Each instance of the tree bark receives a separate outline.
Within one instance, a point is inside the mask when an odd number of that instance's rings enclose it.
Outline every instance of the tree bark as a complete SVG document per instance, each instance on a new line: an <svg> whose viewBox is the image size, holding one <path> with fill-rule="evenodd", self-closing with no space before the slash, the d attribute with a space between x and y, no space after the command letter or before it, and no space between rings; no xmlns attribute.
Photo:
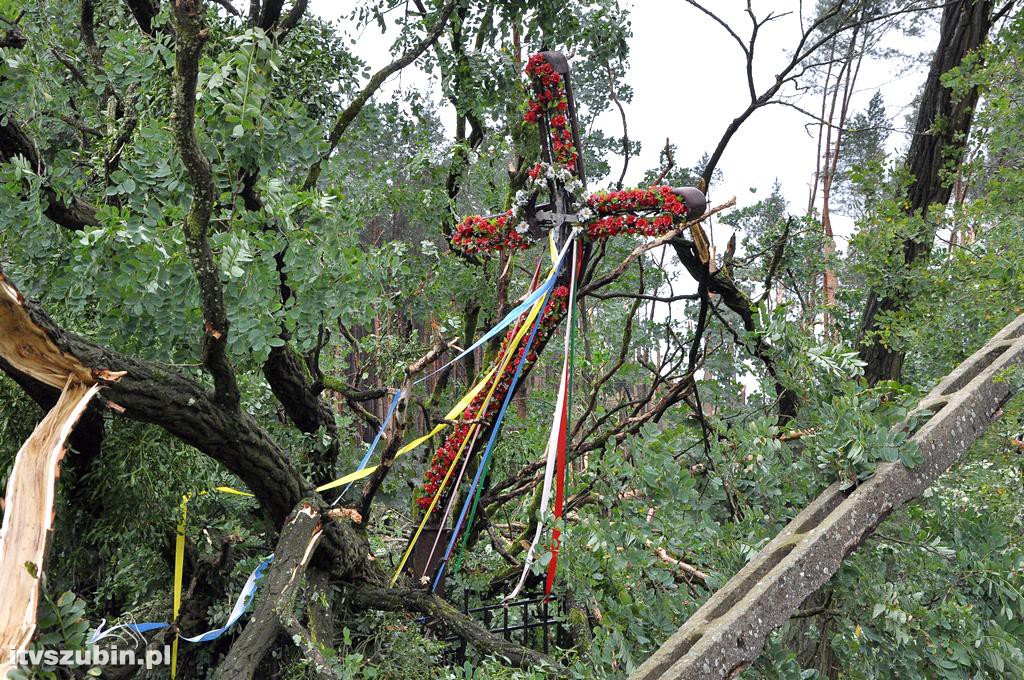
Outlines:
<svg viewBox="0 0 1024 680"><path fill-rule="evenodd" d="M315 446L310 458L313 466L314 483L323 484L335 478L337 460L340 450L339 435L333 409L309 374L303 359L291 345L287 344L273 348L263 366L263 373L273 393L289 418L301 432L312 435L323 429L329 440L325 451Z"/></svg>
<svg viewBox="0 0 1024 680"><path fill-rule="evenodd" d="M951 165L959 165L962 161L979 94L976 85L959 98L940 80L944 74L961 64L966 56L984 43L992 24L993 0L958 0L945 6L941 21L939 42L934 55L921 99L914 134L905 164L913 179L905 195L907 215L925 218L926 232L908 238L902 243L903 265L899 282L893 292L870 291L861 324L861 359L866 362L865 377L871 385L883 380L900 379L905 355L903 350L887 345L879 335L881 316L903 309L909 301L910 294L906 287L913 265L929 254L937 225L928 219L930 208L935 205L943 208L950 199L952 188L943 171Z"/></svg>

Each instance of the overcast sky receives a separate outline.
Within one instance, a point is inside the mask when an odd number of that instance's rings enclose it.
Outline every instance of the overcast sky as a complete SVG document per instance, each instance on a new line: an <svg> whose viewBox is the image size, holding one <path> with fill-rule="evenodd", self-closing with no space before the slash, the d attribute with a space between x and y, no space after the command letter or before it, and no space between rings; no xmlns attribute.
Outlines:
<svg viewBox="0 0 1024 680"><path fill-rule="evenodd" d="M713 148L731 120L744 110L749 100L742 52L722 28L682 1L640 0L623 4L630 9L633 34L630 44L629 80L634 90L634 100L626 106L630 137L644 146L639 157L632 160L626 183L636 183L647 169L657 166L659 152L668 136L678 148L677 163L691 165ZM719 166L725 181L713 188L712 203L736 195L741 206L766 195L777 178L793 212L805 211L817 140L804 129L808 119L790 107L770 106L755 112L732 140ZM864 64L853 109L863 109L874 92L881 89L893 126L902 128L905 112L923 82L924 67L908 68L888 62ZM758 37L755 77L760 89L771 83L786 62L800 30L796 13L767 24ZM383 36L374 24L358 35L353 50L375 70L389 62L393 30ZM708 3L745 38L750 25L743 0L716 0ZM390 79L383 94L405 86L439 90L421 70L411 67ZM357 0L312 0L311 10L330 20L348 17ZM781 13L797 9L798 1L762 0L753 4L759 17L770 11ZM899 47L906 52L925 52L936 38L928 31L921 39L901 39ZM619 113L612 109L600 118L597 124L610 135L621 136ZM698 84L694 92L683 92L677 86L683 75ZM842 219L837 221L837 235L845 237L853 225ZM905 137L897 134L889 141L893 149L905 143ZM445 125L451 125L452 111L442 107ZM613 164L615 175L621 166Z"/></svg>

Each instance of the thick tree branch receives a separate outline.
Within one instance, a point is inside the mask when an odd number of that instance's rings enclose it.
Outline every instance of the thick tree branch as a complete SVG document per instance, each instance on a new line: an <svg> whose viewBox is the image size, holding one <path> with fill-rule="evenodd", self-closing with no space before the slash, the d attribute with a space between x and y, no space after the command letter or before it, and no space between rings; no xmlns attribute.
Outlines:
<svg viewBox="0 0 1024 680"><path fill-rule="evenodd" d="M43 212L47 217L62 227L74 231L79 231L88 226L98 226L95 207L75 196L62 197L49 183L44 181L41 187L40 192L47 205ZM35 144L16 121L12 112L6 111L0 122L0 161L8 162L19 155L26 160L36 174L44 176L46 168Z"/></svg>
<svg viewBox="0 0 1024 680"><path fill-rule="evenodd" d="M209 35L204 23L202 0L174 0L172 6L172 21L176 36L176 50L173 80L173 101L172 126L177 147L193 188L191 205L184 224L186 247L198 281L204 318L204 363L214 380L216 400L225 406L239 408L240 392L226 349L229 326L220 275L207 238L215 197L215 190L210 163L200 148L195 130L195 107L197 79L202 48Z"/></svg>
<svg viewBox="0 0 1024 680"><path fill-rule="evenodd" d="M302 360L291 344L287 342L281 346L273 348L263 366L263 373L273 393L289 418L302 433L313 435L322 430L327 434L329 440L327 448L321 455L311 456L314 469L314 482L320 484L331 480L335 477L337 459L340 451L337 424L330 404L315 387L314 382Z"/></svg>
<svg viewBox="0 0 1024 680"><path fill-rule="evenodd" d="M262 582L259 603L225 659L217 668L217 677L232 680L249 680L253 678L262 660L283 629L282 620L295 625L293 610L295 598L304 573L322 536L321 511L313 499L303 499L285 522L274 551L274 560Z"/></svg>
<svg viewBox="0 0 1024 680"><path fill-rule="evenodd" d="M256 24L266 32L275 31L282 36L296 26L301 19L308 5L308 0L295 0L288 12L283 13L284 0L267 0L262 6Z"/></svg>
<svg viewBox="0 0 1024 680"><path fill-rule="evenodd" d="M286 454L254 418L243 410L228 407L218 402L198 383L165 366L124 356L60 328L32 301L25 300L24 308L36 326L61 350L102 378L103 371L126 372L118 381L108 382L100 398L105 399L127 418L156 425L222 464L240 479L253 494L272 524L278 528L300 500L311 493L311 486L292 465ZM325 537L318 556L322 555L322 566L340 578L350 579L368 573L366 541L348 523L332 522L325 530Z"/></svg>
<svg viewBox="0 0 1024 680"><path fill-rule="evenodd" d="M299 22L302 18L308 6L308 0L295 0L291 8L278 23L278 30L282 35L292 30Z"/></svg>
<svg viewBox="0 0 1024 680"><path fill-rule="evenodd" d="M140 28L146 35L154 36L153 20L159 12L159 0L125 0L125 2Z"/></svg>

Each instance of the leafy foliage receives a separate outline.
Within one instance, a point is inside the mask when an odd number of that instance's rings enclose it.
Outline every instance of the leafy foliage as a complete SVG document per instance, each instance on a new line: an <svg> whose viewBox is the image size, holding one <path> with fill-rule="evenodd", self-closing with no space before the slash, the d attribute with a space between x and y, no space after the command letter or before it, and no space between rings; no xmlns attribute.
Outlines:
<svg viewBox="0 0 1024 680"><path fill-rule="evenodd" d="M948 171L965 189L948 209L924 218L906 216L901 158L887 152L889 124L880 94L851 119L837 179L838 207L857 222L849 249L829 256L840 283L830 332L821 325L824 238L818 215L793 213L779 185L720 218L739 246L715 262L750 308L750 324L716 294L692 392L653 416L651 410L674 381L684 380L699 306L671 250L652 250L625 267L611 285L584 297L577 337L572 418L573 454L558 589L570 604L574 646L553 651L576 678L624 678L827 485L859 485L882 463L920 464L920 454L910 440L917 398L1023 308L1021 65L1024 22L1018 11L977 59L945 77L957 89L984 87L969 162ZM340 475L356 466L391 396L356 399L350 395L396 385L439 336L464 346L498 320L531 281L535 253L470 261L449 252L446 229L462 214L507 209L538 151L523 118L522 58L535 48L557 45L571 55L590 188L615 185L623 142L597 126L613 88L628 103L629 13L615 2L465 2L419 65L432 77L427 92L403 85L375 94L332 150L328 132L373 70L352 52L360 31L388 30L397 56L421 39L426 26L417 11L378 0L360 3L345 24L307 16L284 36L210 6L196 102L197 136L215 177L216 209L209 236L231 323L228 351L238 373L244 410L305 474L332 443L327 429L305 434L293 426L262 372L273 351L289 351L306 382L321 381L338 434ZM39 164L17 154L0 166L0 267L65 328L209 385L202 363L203 313L181 226L193 193L171 132L171 74L175 45L163 7L153 36L143 36L124 2L96 0L95 48L84 47L75 3L36 3L17 22L27 44L0 48L0 91L4 120L20 124L38 149ZM987 436L922 499L888 519L833 579L831 601L796 635L827 644L846 678L1010 677L1024 674L1021 521L1024 467L1006 440L1020 427L1022 403L1012 402ZM240 481L168 432L105 412L103 449L92 459L75 450L65 461L37 645L81 648L89 626L129 611L138 620L166 620L170 612L174 529L181 494ZM551 351L541 355L504 428L491 473L493 493L448 592L470 591L473 604L495 601L511 582L537 516L534 463L545 450L560 361ZM337 625L315 641L337 677L537 678L471 648L466 666L453 665L415 615L352 608L347 583L319 590L307 583L298 606L311 622L319 604ZM188 573L229 554L199 619L222 622L245 578L276 541L255 501L208 495L190 506ZM421 478L436 442L398 461L384 482L365 530L376 565L394 565L417 518L410 481ZM905 293L909 304L881 318L880 335L908 355L902 381L867 386L857 354L860 316L868 290ZM409 431L425 431L462 394L493 347L413 395ZM6 470L39 414L14 381L0 378L0 469ZM792 646L795 623L773 637L760 660L744 677L811 678L817 673ZM60 229L46 216L51 200L75 197L95 206L95 221L76 231ZM317 670L295 647L279 644L263 668L268 677L308 678ZM931 257L906 280L894 278L905 238L938 230ZM622 236L595 247L595 279L609 273L642 241ZM646 173L672 186L696 183L707 157ZM183 653L197 678L211 672L230 645ZM798 397L797 419L778 421L776 381ZM530 580L538 583L552 554L545 546ZM63 677L58 669L41 667L21 677ZM308 169L323 161L319 182L306 183Z"/></svg>

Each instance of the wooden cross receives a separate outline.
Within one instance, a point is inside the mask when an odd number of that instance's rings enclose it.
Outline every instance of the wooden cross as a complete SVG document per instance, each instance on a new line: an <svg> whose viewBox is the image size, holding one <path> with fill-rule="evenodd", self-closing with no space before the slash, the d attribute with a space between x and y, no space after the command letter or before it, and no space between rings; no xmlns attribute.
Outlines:
<svg viewBox="0 0 1024 680"><path fill-rule="evenodd" d="M513 207L500 215L468 216L457 225L451 244L469 254L524 249L553 233L556 249L560 251L573 229L579 228L582 245L576 259L577 272L584 269L593 242L621 234L663 236L705 213L706 199L698 188L675 188L657 185L642 189L586 194L586 178L568 61L559 51L544 51L530 57L525 70L535 92L528 104L525 120L538 126L541 160L528 171L528 189L518 193ZM496 370L484 390L479 393L434 454L418 504L425 510L438 504L434 496L451 494L452 485L447 484L453 464L468 443L470 449L486 439L471 424L479 424L488 431L493 425L499 406L514 388L511 372L524 352L522 371L528 371L567 311L569 292L565 284L554 287L536 325L532 346L519 348L514 362L503 356L517 327L510 328L495 364L506 370ZM408 571L417 579L435 572L442 558L437 538L450 531L439 526L441 520L435 519L433 541L418 542ZM711 259L700 226L690 222L699 255L706 265ZM558 282L569 281L570 266L562 265ZM548 200L538 205L541 194Z"/></svg>

